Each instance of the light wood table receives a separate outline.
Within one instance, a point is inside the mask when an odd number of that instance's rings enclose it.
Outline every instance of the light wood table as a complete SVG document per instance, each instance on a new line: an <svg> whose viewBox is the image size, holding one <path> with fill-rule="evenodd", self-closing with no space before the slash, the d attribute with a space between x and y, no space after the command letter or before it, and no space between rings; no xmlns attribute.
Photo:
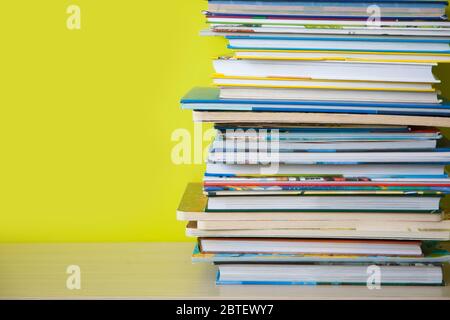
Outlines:
<svg viewBox="0 0 450 320"><path fill-rule="evenodd" d="M22 298L32 299L49 298L68 299L87 298L102 298L111 299L126 298L149 299L308 299L365 299L369 298L380 299L450 299L450 287L383 287L379 290L370 290L363 286L216 286L214 282L215 278L215 267L207 264L192 264L190 259L193 243L75 243L73 244L0 244L0 299ZM67 289L66 282L69 276L66 272L69 265L79 266L81 289ZM450 273L450 269L446 267L447 279Z"/></svg>

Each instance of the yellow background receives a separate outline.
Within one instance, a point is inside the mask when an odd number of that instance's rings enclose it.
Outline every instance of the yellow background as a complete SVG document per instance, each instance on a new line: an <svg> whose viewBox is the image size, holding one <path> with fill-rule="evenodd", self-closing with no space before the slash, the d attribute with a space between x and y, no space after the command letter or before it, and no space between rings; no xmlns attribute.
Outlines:
<svg viewBox="0 0 450 320"><path fill-rule="evenodd" d="M184 224L175 220L175 211L187 182L200 180L204 168L200 165L173 165L170 158L172 146L171 135L176 128L193 129L190 112L180 110L178 102L180 97L193 86L210 84L211 57L225 52L225 41L219 38L203 37L197 35L204 25L201 10L206 8L206 0L139 0L117 1L95 0L51 1L2 1L0 14L0 241L155 241L188 240L184 235ZM68 30L66 26L66 9L71 3L81 7L81 30ZM438 76L448 83L448 66L438 70Z"/></svg>
<svg viewBox="0 0 450 320"><path fill-rule="evenodd" d="M206 0L181 0L161 1L139 0L117 1L95 0L51 1L2 1L0 8L0 136L0 241L131 241L188 240L184 235L184 223L176 221L175 212L187 181L201 181L203 165L173 165L171 159L171 133L178 128L193 129L191 112L181 110L177 101L193 86L210 84L211 58L226 51L224 39L200 37L199 32L203 27L202 10L206 9ZM75 3L81 7L81 30L67 30L67 6Z"/></svg>

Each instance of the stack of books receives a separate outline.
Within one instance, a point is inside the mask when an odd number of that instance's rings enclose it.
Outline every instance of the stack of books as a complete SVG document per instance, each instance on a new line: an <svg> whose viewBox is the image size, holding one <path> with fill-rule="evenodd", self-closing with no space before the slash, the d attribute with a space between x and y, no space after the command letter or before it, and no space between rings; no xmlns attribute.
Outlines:
<svg viewBox="0 0 450 320"><path fill-rule="evenodd" d="M445 242L450 240L450 218L442 207L442 198L450 192L450 181L444 167L450 163L450 147L437 127L450 127L450 104L444 101L436 87L439 82L432 73L433 66L450 60L450 23L445 21L446 1L383 0L370 2L356 1L212 1L205 15L211 27L202 34L226 36L235 55L214 59L214 88L194 88L181 100L182 108L194 110L194 121L215 122L216 136L210 148L203 184L189 184L178 210L178 220L188 221L186 234L199 239L194 251L193 261L218 264L217 284L368 284L373 281L381 285L440 285L444 283L443 264L450 261ZM370 10L380 10L381 14L375 24L367 15Z"/></svg>

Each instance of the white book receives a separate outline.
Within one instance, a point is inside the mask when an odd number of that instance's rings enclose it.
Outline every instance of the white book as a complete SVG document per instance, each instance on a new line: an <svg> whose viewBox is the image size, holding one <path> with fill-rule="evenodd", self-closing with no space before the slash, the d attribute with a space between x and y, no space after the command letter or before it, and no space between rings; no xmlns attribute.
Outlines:
<svg viewBox="0 0 450 320"><path fill-rule="evenodd" d="M279 150L361 150L391 150L426 149L436 148L436 140L413 140L409 141L405 140L403 141L372 141L368 143L367 141L355 142L310 142L278 141L277 143ZM258 141L246 142L239 139L230 139L219 141L216 139L212 144L212 148L216 150L229 151L257 151L262 148L266 148L269 142L264 140Z"/></svg>
<svg viewBox="0 0 450 320"><path fill-rule="evenodd" d="M209 197L216 196L301 196L299 195L307 196L316 195L323 196L327 196L331 195L336 196L349 196L350 192L345 190L330 191L326 190L322 191L315 191L307 190L302 192L296 191L281 190L281 188L277 187L271 187L264 190L251 190L247 191L237 190L239 191L233 190L206 191L202 194ZM404 196L404 193L397 191L351 191L352 196L371 196L375 195L396 196ZM320 218L310 217L310 220L324 220ZM392 215L392 213L382 212L388 215ZM341 216L336 216L337 219L341 219ZM260 218L252 217L252 219L258 219ZM391 220L396 220L393 216ZM295 220L293 219L286 219L289 220ZM222 213L225 211L219 211ZM257 212L258 214L261 212Z"/></svg>
<svg viewBox="0 0 450 320"><path fill-rule="evenodd" d="M409 36L421 36L440 37L445 38L450 36L450 31L443 28L417 28L373 27L369 28L359 27L323 28L307 28L303 26L277 25L265 25L257 26L234 24L211 24L209 29L201 31L201 35L206 36L230 36L238 34L243 35L268 34L275 34L279 35L283 34L297 34L306 35L310 34L317 35L374 35Z"/></svg>
<svg viewBox="0 0 450 320"><path fill-rule="evenodd" d="M425 51L439 53L437 52L448 53L449 49L449 42L399 42L371 41L363 41L309 40L305 39L297 40L287 38L283 39L267 39L260 37L256 37L248 38L244 37L240 38L232 38L228 38L230 48L236 49L244 49L248 48L263 49L271 49L324 50L334 50L365 51L379 51L420 52Z"/></svg>
<svg viewBox="0 0 450 320"><path fill-rule="evenodd" d="M409 230L432 229L446 230L450 232L450 220L445 220L438 222L399 221L350 221L342 221L338 220L311 220L307 221L283 220L268 221L250 220L244 221L240 220L216 221L211 220L203 221L197 221L197 228L203 230L265 230L288 229L302 230L323 229L333 230L352 229L356 229L360 231L382 231L405 232Z"/></svg>
<svg viewBox="0 0 450 320"><path fill-rule="evenodd" d="M301 39L317 41L317 40L324 41L340 40L340 39L345 41L349 40L348 35L334 34L319 37L313 34L297 35L287 33L289 34L278 34L275 36L269 36L261 34L254 34L250 37L239 34L234 34L234 36L230 36L230 38L238 38L240 37L244 39L258 39L277 38L289 40L291 39L294 40ZM366 41L368 40L392 42L402 40L427 41L439 43L443 43L450 40L450 37L437 38L430 36L420 36L412 37L408 35L400 35L395 37L386 35L373 35L369 36L359 35L352 35L351 39L358 41ZM295 27L289 26L292 30Z"/></svg>
<svg viewBox="0 0 450 320"><path fill-rule="evenodd" d="M311 132L306 131L302 132L292 130L288 127L277 128L276 126L267 126L263 128L258 128L258 124L253 126L233 128L226 127L222 129L218 130L218 137L223 138L236 138L255 139L261 137L274 139L274 131L280 139L294 140L315 141L329 142L332 141L361 141L394 140L402 140L437 139L441 139L442 135L438 132L422 132L418 131L398 132L348 132L336 130L320 132L321 131ZM266 131L261 130L266 129Z"/></svg>
<svg viewBox="0 0 450 320"><path fill-rule="evenodd" d="M267 221L282 220L286 221L337 220L344 221L348 220L357 221L379 221L384 223L388 223L392 221L412 221L435 222L442 221L443 213L427 213L385 212L378 213L370 212L317 212L313 211L309 212L238 212L206 212L202 211L198 212L177 210L177 219L181 221L212 221L250 221L256 219L260 221Z"/></svg>
<svg viewBox="0 0 450 320"><path fill-rule="evenodd" d="M356 284L367 285L369 278L369 265L339 265L275 264L220 264L218 275L217 284L315 284ZM379 280L381 285L441 285L443 282L443 272L441 266L427 265L412 265L406 266L380 265L376 267L380 276Z"/></svg>
<svg viewBox="0 0 450 320"><path fill-rule="evenodd" d="M334 89L370 90L415 91L435 91L430 83L409 83L387 82L375 82L353 81L319 81L296 79L282 79L265 78L227 77L215 77L212 82L219 86L242 86L261 87L284 88L311 88Z"/></svg>
<svg viewBox="0 0 450 320"><path fill-rule="evenodd" d="M357 90L347 90L303 88L264 88L242 87L222 87L220 90L220 98L225 99L256 99L279 100L296 100L345 101L372 102L415 103L438 104L440 101L436 92L393 91Z"/></svg>
<svg viewBox="0 0 450 320"><path fill-rule="evenodd" d="M339 210L384 211L434 211L439 209L440 197L411 197L400 196L395 197L391 196L225 196L221 197L208 197L207 211L224 211L228 210L243 211L249 210L262 211L291 210L295 211L310 210L315 210L332 211Z"/></svg>
<svg viewBox="0 0 450 320"><path fill-rule="evenodd" d="M366 21L354 20L307 19L289 19L288 17L285 19L278 19L262 18L257 20L259 24L293 25L301 25L305 26L312 25L345 26L356 26L372 28L367 25ZM450 28L450 22L446 21L380 21L377 25L377 27L409 27L446 28ZM207 21L211 23L230 23L237 24L235 23L255 24L255 19L243 17L206 17Z"/></svg>
<svg viewBox="0 0 450 320"><path fill-rule="evenodd" d="M450 62L450 54L440 54L418 53L404 54L398 53L394 54L388 53L378 53L374 52L370 53L360 53L340 51L341 52L336 51L322 52L286 50L266 50L253 51L243 50L236 50L234 56L239 59L269 59L292 60L346 60L365 61L392 62Z"/></svg>
<svg viewBox="0 0 450 320"><path fill-rule="evenodd" d="M191 221L186 228L186 235L189 237L236 237L240 238L244 237L297 238L322 238L345 239L386 239L409 240L427 240L446 241L450 240L450 231L441 229L410 229L405 231L391 230L369 230L347 229L277 229L235 230L206 230L198 229L196 223Z"/></svg>
<svg viewBox="0 0 450 320"><path fill-rule="evenodd" d="M276 163L297 164L332 163L338 164L341 163L351 163L355 164L362 163L388 163L392 162L397 163L405 162L418 163L450 163L450 152L443 151L441 152L417 152L413 151L409 152L320 152L278 152L269 148L263 152L241 152L237 151L223 152L209 152L208 160L212 162L232 163L243 164Z"/></svg>
<svg viewBox="0 0 450 320"><path fill-rule="evenodd" d="M356 240L333 240L323 239L319 240L311 239L272 239L244 238L240 239L228 238L199 238L199 245L202 252L207 253L273 253L296 254L338 254L343 255L347 254L364 255L384 255L407 256L418 256L422 255L421 242L417 241L378 241Z"/></svg>
<svg viewBox="0 0 450 320"><path fill-rule="evenodd" d="M310 79L343 80L378 81L391 82L413 82L436 83L437 81L432 72L432 67L436 64L400 63L387 63L347 62L325 61L302 61L258 60L241 60L229 58L231 59L218 59L213 61L215 72L227 76L275 77L284 77Z"/></svg>

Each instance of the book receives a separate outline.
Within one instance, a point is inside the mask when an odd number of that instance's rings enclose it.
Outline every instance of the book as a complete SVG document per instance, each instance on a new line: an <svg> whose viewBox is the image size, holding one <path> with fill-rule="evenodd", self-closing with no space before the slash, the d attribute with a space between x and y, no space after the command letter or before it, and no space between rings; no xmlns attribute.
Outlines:
<svg viewBox="0 0 450 320"><path fill-rule="evenodd" d="M450 164L450 150L444 148L442 149L435 149L432 151L417 152L413 151L395 152L388 151L384 152L375 151L367 152L280 152L277 150L266 149L265 152L255 152L251 151L247 152L233 151L214 151L209 153L208 160L212 162L227 163L251 164L266 163L305 164L343 164L376 163L411 163Z"/></svg>
<svg viewBox="0 0 450 320"><path fill-rule="evenodd" d="M302 112L280 112L271 110L265 112L259 111L255 112L243 111L193 111L193 122L232 123L241 123L245 122L250 123L278 123L282 122L288 124L308 123L337 124L379 124L404 125L413 125L437 127L450 127L450 119L445 117L429 116L397 115L375 114L360 114L338 113Z"/></svg>
<svg viewBox="0 0 450 320"><path fill-rule="evenodd" d="M277 150L303 150L310 151L315 150L330 151L349 151L356 150L360 151L381 150L431 150L436 148L438 140L441 148L447 144L438 131L414 129L405 132L383 129L370 128L365 131L348 131L344 128L339 127L335 128L327 126L319 127L314 130L310 128L278 126L250 126L252 125L229 127L216 125L217 133L211 145L211 151L256 151L271 148L270 144L276 144Z"/></svg>
<svg viewBox="0 0 450 320"><path fill-rule="evenodd" d="M333 263L374 264L378 263L385 264L391 263L398 264L409 264L413 263L434 264L436 265L450 262L450 252L441 243L434 241L421 241L422 256L401 256L379 255L319 254L289 253L231 253L227 252L221 253L201 252L199 246L195 245L191 258L194 263L200 262L207 263ZM218 238L220 239L227 240L227 238Z"/></svg>
<svg viewBox="0 0 450 320"><path fill-rule="evenodd" d="M270 100L237 98L239 99L223 98L220 97L220 90L215 88L195 88L188 93L181 101L183 109L188 109L196 111L227 111L225 112L238 111L243 112L254 111L259 113L266 112L287 112L292 113L297 112L308 113L363 114L398 116L402 115L409 116L433 116L448 117L450 114L450 109L447 102L433 103L422 103L412 102L408 103L396 102L352 101L326 100L282 100L272 99ZM237 114L233 114L236 120L240 122L252 122L245 120L240 120ZM227 120L218 120L217 122L227 122ZM333 123L333 121L328 121L328 123ZM422 124L417 122L417 126ZM359 123L355 121L353 123Z"/></svg>
<svg viewBox="0 0 450 320"><path fill-rule="evenodd" d="M401 140L397 141L388 141L390 142L376 141L369 143L366 141L356 141L350 142L342 141L320 142L277 141L279 151L298 150L296 151L307 150L312 151L312 150L335 151L340 150L353 151L357 150L361 151L378 150L397 150L432 149L436 147L436 141L430 140ZM262 140L257 140L252 143L248 143L244 141L226 138L228 139L220 141L216 137L211 146L212 150L222 149L228 151L256 151L266 148L261 145L266 141Z"/></svg>
<svg viewBox="0 0 450 320"><path fill-rule="evenodd" d="M301 15L279 15L271 14L267 15L249 14L216 13L215 13L208 11L205 14L208 22L216 23L245 22L250 23L252 22L263 23L266 19L270 21L273 20L291 23L293 22L301 23L312 20L321 20L329 22L332 21L339 21L339 23L350 21L357 25L362 25L367 24L367 20L371 17L367 15L361 16L348 16L342 15L338 16L332 15L315 16ZM382 22L388 22L382 25L395 25L393 26L406 25L398 22L406 23L413 21L413 26L418 26L423 25L430 26L446 26L447 16L444 15L440 17L433 16L397 16L387 17L382 15L378 18ZM420 22L416 24L415 20L420 20ZM443 25L439 23L444 22Z"/></svg>
<svg viewBox="0 0 450 320"><path fill-rule="evenodd" d="M283 264L218 264L217 285L229 284L251 284L255 285L262 284L297 285L336 284L340 284L367 285L369 280L369 265L332 265ZM427 265L412 265L377 265L376 267L381 275L379 280L381 285L443 285L443 272L441 266Z"/></svg>
<svg viewBox="0 0 450 320"><path fill-rule="evenodd" d="M213 83L220 87L232 87L237 86L241 87L264 88L296 88L344 90L349 89L354 90L369 91L369 90L380 91L435 92L435 90L430 83L416 83L394 82L381 82L369 81L365 82L361 81L339 81L321 80L303 79L285 78L263 77L224 76L216 73L213 77Z"/></svg>
<svg viewBox="0 0 450 320"><path fill-rule="evenodd" d="M321 101L332 101L389 102L412 103L416 103L439 104L441 101L436 91L426 92L407 91L375 90L361 90L339 89L315 88L266 88L246 86L225 86L220 88L220 98L227 99L250 99L285 100L313 100L320 96Z"/></svg>
<svg viewBox="0 0 450 320"><path fill-rule="evenodd" d="M262 49L242 50L236 49L233 56L237 59L262 60L308 60L351 61L374 62L407 63L446 63L450 62L450 54L423 53L407 53L385 52L380 52L358 51L359 52L326 50L327 51L309 50L268 50ZM385 82L383 82L383 86L386 87ZM363 83L367 86L366 82ZM357 86L352 87L357 88Z"/></svg>
<svg viewBox="0 0 450 320"><path fill-rule="evenodd" d="M431 19L422 17L406 18L390 18L381 16L379 21L375 24L367 24L367 17L329 17L325 16L321 17L290 16L256 15L241 15L219 14L206 11L204 12L207 23L216 24L234 24L241 23L249 24L280 25L304 25L310 27L320 26L323 27L336 28L336 26L348 26L371 27L392 27L423 28L450 28L450 23L445 19Z"/></svg>
<svg viewBox="0 0 450 320"><path fill-rule="evenodd" d="M191 220L187 225L185 234L189 237L251 237L294 238L320 238L353 239L387 239L410 240L423 240L446 241L450 241L450 230L446 229L410 229L402 231L396 230L360 230L352 228L326 229L280 229L226 230L205 230L197 228L197 223Z"/></svg>
<svg viewBox="0 0 450 320"><path fill-rule="evenodd" d="M438 230L446 230L450 231L450 221L446 220L435 222L401 221L391 221L387 225L385 221L355 221L349 220L345 221L335 220L307 220L301 221L289 220L259 221L257 217L254 217L255 220L248 220L244 221L240 220L215 221L213 220L197 221L197 229L202 230L260 230L291 229L299 230L308 229L328 229L332 230L347 229L356 229L362 231L396 231L403 232L407 230L433 229ZM313 215L310 219L314 219Z"/></svg>
<svg viewBox="0 0 450 320"><path fill-rule="evenodd" d="M321 80L343 80L366 81L403 82L438 83L432 72L432 68L436 64L428 63L429 64L405 63L400 64L392 63L349 61L321 61L269 60L262 60L238 59L231 57L222 57L213 61L213 65L215 73L227 76L273 77L294 78Z"/></svg>
<svg viewBox="0 0 450 320"><path fill-rule="evenodd" d="M255 177L217 177L205 176L203 186L206 193L211 196L216 195L211 193L216 193L222 191L230 191L226 195L245 191L247 195L270 194L305 195L337 195L341 194L370 195L388 194L411 195L415 194L420 195L440 195L449 194L450 182L448 178L423 179L405 178L386 178L372 179L364 177L354 178L348 178L327 176L323 177L317 176L280 176L263 175Z"/></svg>
<svg viewBox="0 0 450 320"><path fill-rule="evenodd" d="M226 37L229 43L228 48L233 49L245 50L254 49L279 50L304 50L357 51L373 52L420 53L450 53L449 40L444 38L438 39L407 39L390 37L389 40L380 39L375 36L363 38L358 36L349 38L339 37L339 35L329 36L324 35L316 38L303 36L299 35L295 36L261 35L232 35Z"/></svg>
<svg viewBox="0 0 450 320"><path fill-rule="evenodd" d="M311 211L387 211L430 212L439 210L440 197L424 197L402 196L354 196L350 197L346 196L323 196L306 195L302 196L234 196L212 197L208 199L207 211Z"/></svg>
<svg viewBox="0 0 450 320"><path fill-rule="evenodd" d="M259 34L268 35L324 35L342 35L346 36L353 35L370 36L374 35L381 36L385 35L398 36L423 37L440 37L445 38L450 36L450 30L447 28L428 26L430 27L397 27L367 26L363 25L359 26L325 25L319 25L313 26L306 24L300 24L280 25L273 23L260 24L255 19L254 23L210 23L209 28L202 31L201 36L229 36L238 34L243 35L255 35Z"/></svg>
<svg viewBox="0 0 450 320"><path fill-rule="evenodd" d="M217 14L237 14L286 15L291 16L295 15L306 16L352 16L363 17L368 15L367 7L371 5L378 5L383 12L383 15L389 17L417 17L418 15L422 17L434 17L439 18L445 14L446 2L418 2L414 1L404 2L385 2L381 1L367 2L351 2L329 1L324 3L319 1L220 1L214 0L208 2L208 10Z"/></svg>
<svg viewBox="0 0 450 320"><path fill-rule="evenodd" d="M199 238L191 261L218 264L217 284L347 284L368 285L371 279L382 285L443 285L443 264L450 262L450 254L441 243L450 240L450 220L443 197L450 192L450 180L444 166L450 164L450 146L437 127L450 127L450 105L439 89L440 80L433 75L436 64L450 62L450 25L445 14L448 1L378 0L369 3L362 0L335 1L331 0L209 0L205 17L209 27L201 35L224 37L233 54L213 59L213 88L194 88L181 99L181 109L192 110L194 122L214 122L215 137L208 149L203 184L189 184L177 211L177 219L186 222L186 236ZM369 9L382 9L381 16Z"/></svg>
<svg viewBox="0 0 450 320"><path fill-rule="evenodd" d="M383 162L382 155L386 156L386 162L410 162L409 157L412 151L417 157L418 153L427 154L431 157L441 155L448 150L448 142L436 131L423 130L410 128L408 132L399 132L380 131L376 128L365 131L342 131L338 128L325 126L314 131L310 128L306 131L301 128L268 126L264 127L239 126L232 127L216 127L217 133L209 149L211 162L225 162L222 160L217 160L217 156L225 159L228 164L233 160L237 163L249 164L252 156L260 156L261 160L265 157L273 162L283 163L283 158L305 155L305 159L310 156L327 153L324 157L329 156L329 163L334 156L336 161L344 159L346 154L357 154L354 158L355 162L366 157L372 157L373 162L376 162L375 157L379 157L378 161ZM402 154L404 159L408 158L408 160L402 160ZM313 177L315 172L310 172ZM397 160L392 159L397 156Z"/></svg>
<svg viewBox="0 0 450 320"><path fill-rule="evenodd" d="M231 239L221 238L199 238L198 242L201 252L206 253L253 253L258 254L262 253L295 254L326 254L331 255L335 254L346 255L376 255L399 256L422 256L421 241L395 241L355 240L303 239L287 239L235 238Z"/></svg>
<svg viewBox="0 0 450 320"><path fill-rule="evenodd" d="M183 221L252 221L256 220L261 221L309 221L313 220L318 221L324 220L329 221L359 221L363 222L382 221L386 223L393 221L439 222L443 219L444 213L440 210L432 212L396 212L392 211L388 212L376 211L371 212L353 211L341 211L323 212L311 211L293 212L271 211L261 211L257 212L251 211L234 211L216 212L206 211L208 197L203 193L202 184L198 183L189 183L186 189L177 211L177 219Z"/></svg>
<svg viewBox="0 0 450 320"><path fill-rule="evenodd" d="M403 177L407 176L419 178L426 176L429 178L446 178L444 171L446 165L422 164L388 164L374 164L342 165L334 165L312 164L308 165L278 164L278 175L310 174L323 175L340 175L344 177L354 177L358 176L373 177ZM206 166L206 175L211 176L242 176L255 175L263 173L269 169L270 165L248 164L232 164L208 162Z"/></svg>

